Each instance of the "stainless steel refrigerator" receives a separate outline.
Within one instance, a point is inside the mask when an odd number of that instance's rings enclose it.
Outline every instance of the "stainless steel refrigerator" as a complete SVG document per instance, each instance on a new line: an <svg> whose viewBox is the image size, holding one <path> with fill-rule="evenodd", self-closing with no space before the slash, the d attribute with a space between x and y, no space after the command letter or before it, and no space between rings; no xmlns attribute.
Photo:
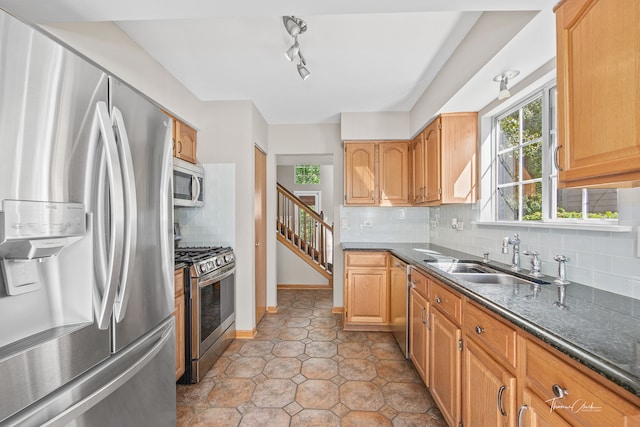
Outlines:
<svg viewBox="0 0 640 427"><path fill-rule="evenodd" d="M171 146L171 121L159 108L112 76L47 36L0 10L0 425L145 426L175 426L175 337L172 313L174 309Z"/></svg>

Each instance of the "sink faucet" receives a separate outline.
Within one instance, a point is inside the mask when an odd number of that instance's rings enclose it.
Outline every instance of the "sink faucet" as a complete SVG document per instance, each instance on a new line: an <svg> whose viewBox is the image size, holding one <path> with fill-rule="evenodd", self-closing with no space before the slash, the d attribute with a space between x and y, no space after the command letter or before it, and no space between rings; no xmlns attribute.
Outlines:
<svg viewBox="0 0 640 427"><path fill-rule="evenodd" d="M511 269L515 271L521 271L520 262L520 240L518 234L514 234L513 238L507 237L503 239L502 249L502 253L507 254L508 252L508 246L509 244L513 245L513 251L512 264Z"/></svg>
<svg viewBox="0 0 640 427"><path fill-rule="evenodd" d="M566 279L566 262L570 262L570 259L564 255L555 255L554 260L558 262L558 277L552 282L558 286L558 301L555 302L555 305L561 309L569 309L565 302L566 296L566 286L571 283L571 282Z"/></svg>

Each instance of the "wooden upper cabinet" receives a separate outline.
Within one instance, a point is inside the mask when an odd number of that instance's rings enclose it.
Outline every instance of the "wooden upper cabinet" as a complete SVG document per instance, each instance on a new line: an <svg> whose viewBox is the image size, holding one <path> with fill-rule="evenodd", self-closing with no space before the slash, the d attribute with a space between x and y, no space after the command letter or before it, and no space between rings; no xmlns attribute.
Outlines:
<svg viewBox="0 0 640 427"><path fill-rule="evenodd" d="M477 113L452 113L440 115L425 128L422 133L422 141L414 139L414 191L418 191L421 196L416 195L414 204L421 205L432 205L462 203L473 203L477 201L477 146L478 142L477 137L478 126L477 121ZM416 189L423 183L424 190ZM415 158L422 155L424 160ZM420 171L420 165L423 165L423 172Z"/></svg>
<svg viewBox="0 0 640 427"><path fill-rule="evenodd" d="M425 160L426 162L425 148L424 131L416 136L411 142L412 150L413 180L413 204L419 204L425 202L426 180L426 173Z"/></svg>
<svg viewBox="0 0 640 427"><path fill-rule="evenodd" d="M559 179L561 187L571 187L608 184L626 182L636 186L640 176L640 3L636 0L565 0L556 9L557 50L558 146Z"/></svg>
<svg viewBox="0 0 640 427"><path fill-rule="evenodd" d="M407 205L411 203L409 196L409 182L410 178L409 169L409 146L408 142L383 142L378 145L379 161L379 204L392 206L395 205Z"/></svg>
<svg viewBox="0 0 640 427"><path fill-rule="evenodd" d="M345 167L345 204L362 205L376 205L377 201L375 195L376 186L375 153L376 143L349 143L345 145L345 157L344 161Z"/></svg>
<svg viewBox="0 0 640 427"><path fill-rule="evenodd" d="M173 156L192 163L197 163L196 155L197 141L197 131L180 120L173 118Z"/></svg>
<svg viewBox="0 0 640 427"><path fill-rule="evenodd" d="M370 141L368 142L345 142L345 205L394 206L404 206L411 205L409 186L410 180L409 141Z"/></svg>

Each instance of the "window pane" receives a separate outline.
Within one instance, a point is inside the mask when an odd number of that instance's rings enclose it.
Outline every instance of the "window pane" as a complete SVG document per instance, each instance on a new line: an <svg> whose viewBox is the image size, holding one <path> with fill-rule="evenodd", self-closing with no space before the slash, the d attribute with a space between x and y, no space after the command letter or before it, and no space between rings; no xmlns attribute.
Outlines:
<svg viewBox="0 0 640 427"><path fill-rule="evenodd" d="M510 187L503 187L498 189L499 198L498 199L498 220L519 220L519 211L518 207L519 203L518 186L514 186Z"/></svg>
<svg viewBox="0 0 640 427"><path fill-rule="evenodd" d="M542 98L539 98L522 107L523 121L523 142L533 141L542 137Z"/></svg>
<svg viewBox="0 0 640 427"><path fill-rule="evenodd" d="M518 150L513 151L509 151L498 156L498 184L505 184L517 182L519 179L519 159Z"/></svg>
<svg viewBox="0 0 640 427"><path fill-rule="evenodd" d="M320 184L320 169L319 165L295 165L295 184Z"/></svg>
<svg viewBox="0 0 640 427"><path fill-rule="evenodd" d="M499 121L499 142L498 151L499 151L518 146L520 138L519 117L519 112L517 109L516 111Z"/></svg>
<svg viewBox="0 0 640 427"><path fill-rule="evenodd" d="M528 221L542 221L542 182L536 182L523 185L523 220Z"/></svg>
<svg viewBox="0 0 640 427"><path fill-rule="evenodd" d="M523 147L523 180L537 179L542 177L542 140Z"/></svg>
<svg viewBox="0 0 640 427"><path fill-rule="evenodd" d="M557 203L557 218L583 218L583 204L585 204L586 219L618 219L617 206L617 189L565 189L558 190Z"/></svg>

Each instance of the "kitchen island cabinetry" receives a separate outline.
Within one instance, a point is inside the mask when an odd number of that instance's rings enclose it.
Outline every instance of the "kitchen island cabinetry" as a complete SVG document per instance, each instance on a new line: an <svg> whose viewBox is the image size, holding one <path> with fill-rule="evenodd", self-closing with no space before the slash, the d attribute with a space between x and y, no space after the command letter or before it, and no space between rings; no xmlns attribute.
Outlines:
<svg viewBox="0 0 640 427"><path fill-rule="evenodd" d="M345 173L345 205L362 206L407 206L411 205L409 186L410 181L409 141L379 141L353 142L345 141Z"/></svg>
<svg viewBox="0 0 640 427"><path fill-rule="evenodd" d="M185 373L185 297L184 292L185 280L184 269L180 268L175 270L174 274L175 300L175 309L173 313L175 320L175 334L176 340L175 344L176 348L176 381Z"/></svg>
<svg viewBox="0 0 640 427"><path fill-rule="evenodd" d="M376 330L389 331L389 293L388 252L358 252L346 251L345 256L345 330Z"/></svg>
<svg viewBox="0 0 640 427"><path fill-rule="evenodd" d="M640 3L636 0L565 0L556 7L558 131L558 146L559 186L564 187L577 187L610 184L638 186L640 180L640 69Z"/></svg>
<svg viewBox="0 0 640 427"><path fill-rule="evenodd" d="M173 156L194 164L197 163L196 155L197 141L197 131L185 123L173 117Z"/></svg>
<svg viewBox="0 0 640 427"><path fill-rule="evenodd" d="M414 139L414 156L424 155L424 160L414 160L415 168L413 172L415 186L422 184L423 189L413 189L419 192L420 197L416 196L415 204L428 206L444 204L473 203L477 202L477 157L478 133L477 113L451 113L440 115L426 127L422 133L422 141Z"/></svg>

